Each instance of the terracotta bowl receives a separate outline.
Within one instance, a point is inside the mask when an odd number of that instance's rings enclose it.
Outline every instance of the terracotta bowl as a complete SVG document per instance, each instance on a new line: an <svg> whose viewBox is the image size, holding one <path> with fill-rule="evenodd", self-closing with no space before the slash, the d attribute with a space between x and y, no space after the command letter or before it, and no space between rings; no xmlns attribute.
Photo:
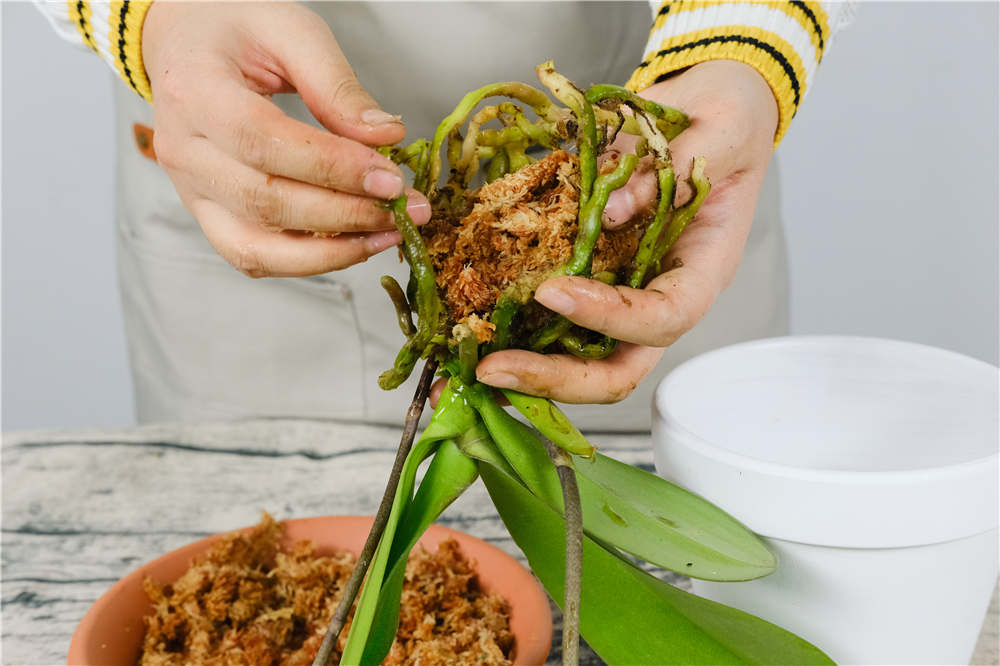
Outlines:
<svg viewBox="0 0 1000 666"><path fill-rule="evenodd" d="M206 551L213 540L221 535L215 535L180 548L140 567L116 583L88 610L72 638L68 656L69 666L135 666L139 658L144 630L143 617L150 612L151 605L142 588L142 580L148 576L160 581L174 581L187 569L192 558ZM483 589L503 596L511 605L511 628L516 638L512 656L514 664L529 666L543 665L551 647L552 619L546 593L531 573L509 555L482 540L442 526L432 525L419 542L430 551L447 538L453 538L460 544L461 552L475 564ZM306 538L315 541L320 555L347 550L357 554L363 545L373 519L359 516L329 516L285 521L283 546Z"/></svg>

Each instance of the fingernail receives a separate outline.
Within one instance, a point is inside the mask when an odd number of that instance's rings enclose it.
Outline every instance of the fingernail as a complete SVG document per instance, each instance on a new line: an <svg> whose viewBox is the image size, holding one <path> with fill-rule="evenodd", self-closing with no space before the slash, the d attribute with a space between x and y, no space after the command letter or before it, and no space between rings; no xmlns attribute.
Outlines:
<svg viewBox="0 0 1000 666"><path fill-rule="evenodd" d="M366 249L369 254L375 254L389 248L399 244L402 240L399 232L395 231L374 232L367 236L365 242Z"/></svg>
<svg viewBox="0 0 1000 666"><path fill-rule="evenodd" d="M483 376L477 377L480 382L499 388L515 389L519 387L519 378L511 374L503 372L496 372L498 373L488 374Z"/></svg>
<svg viewBox="0 0 1000 666"><path fill-rule="evenodd" d="M572 295L556 287L543 287L536 290L535 299L537 301L547 308L564 315L571 315L575 308L575 302Z"/></svg>
<svg viewBox="0 0 1000 666"><path fill-rule="evenodd" d="M376 169L369 172L364 178L363 185L365 192L374 197L385 199L391 199L399 196L402 192L404 185L402 178L397 174L387 170L381 169Z"/></svg>
<svg viewBox="0 0 1000 666"><path fill-rule="evenodd" d="M408 201L406 210L415 224L420 225L424 224L430 220L431 214L431 208L429 202L425 200L418 200L416 201Z"/></svg>
<svg viewBox="0 0 1000 666"><path fill-rule="evenodd" d="M393 123L402 123L401 116L391 114L379 109L367 109L360 114L361 120L367 124L372 125L381 125Z"/></svg>
<svg viewBox="0 0 1000 666"><path fill-rule="evenodd" d="M619 189L612 192L603 213L603 223L607 226L618 226L628 221L634 213L636 208L634 197L631 192L626 189Z"/></svg>

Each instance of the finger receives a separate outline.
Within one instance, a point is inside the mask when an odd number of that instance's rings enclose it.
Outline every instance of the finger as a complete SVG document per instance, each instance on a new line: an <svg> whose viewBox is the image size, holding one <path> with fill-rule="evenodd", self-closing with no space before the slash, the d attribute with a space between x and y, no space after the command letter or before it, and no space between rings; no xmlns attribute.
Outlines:
<svg viewBox="0 0 1000 666"><path fill-rule="evenodd" d="M359 82L330 29L324 21L307 19L292 33L285 26L273 23L268 24L261 38L278 60L286 75L316 119L332 132L371 146L395 144L405 137L405 127L399 117L381 110L377 103Z"/></svg>
<svg viewBox="0 0 1000 666"><path fill-rule="evenodd" d="M204 78L196 85L203 86L188 100L198 106L196 132L205 136L233 158L258 171L348 193L383 199L393 199L404 191L404 181L399 166L365 145L314 127L288 117L268 99L246 88L242 82L231 76Z"/></svg>
<svg viewBox="0 0 1000 666"><path fill-rule="evenodd" d="M669 346L701 318L714 300L716 292L702 281L701 276L689 269L680 268L673 271L668 285L653 286L643 291L622 286L611 286L592 280L576 277L561 277L550 280L537 289L535 299L546 307L565 316L576 324L620 340L642 345L661 347Z"/></svg>
<svg viewBox="0 0 1000 666"><path fill-rule="evenodd" d="M706 202L696 221L689 225L664 260L671 269L655 278L642 290L606 285L600 282L579 277L556 277L545 282L536 289L535 299L547 308L565 316L576 324L627 342L658 347L668 346L693 327L706 313L718 295L731 281L738 267L752 219L758 185L754 179L749 178L726 189L712 202Z"/></svg>
<svg viewBox="0 0 1000 666"><path fill-rule="evenodd" d="M521 350L507 350L487 355L476 368L478 381L499 388L508 388L566 403L614 403L626 398L656 364L664 352L660 349L621 343L610 357L602 360L579 359L572 356L556 354L543 355Z"/></svg>
<svg viewBox="0 0 1000 666"><path fill-rule="evenodd" d="M219 204L205 199L196 199L188 206L201 225L206 237L224 259L249 277L295 277L319 274L344 268L363 261L374 254L398 244L401 239L397 231L388 231L365 234L344 234L331 238L319 237L298 232L279 232L269 231L252 221L238 218Z"/></svg>
<svg viewBox="0 0 1000 666"><path fill-rule="evenodd" d="M432 410L435 409L442 393L447 386L448 380L442 377L433 382L428 398Z"/></svg>
<svg viewBox="0 0 1000 666"><path fill-rule="evenodd" d="M395 229L391 213L373 199L343 193L280 177L268 176L235 160L203 138L189 139L184 149L185 161L182 172L171 165L165 165L173 179L176 173L187 182L189 188L204 198L217 201L240 217L255 221L269 229L289 229L318 232L328 234ZM416 224L423 224L431 217L430 205L422 194L411 188L407 190L407 210Z"/></svg>

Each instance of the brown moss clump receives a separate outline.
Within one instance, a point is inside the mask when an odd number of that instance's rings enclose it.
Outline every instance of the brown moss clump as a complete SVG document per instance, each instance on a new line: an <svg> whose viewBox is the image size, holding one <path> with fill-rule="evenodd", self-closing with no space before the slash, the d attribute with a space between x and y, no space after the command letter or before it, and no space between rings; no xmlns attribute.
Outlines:
<svg viewBox="0 0 1000 666"><path fill-rule="evenodd" d="M248 534L234 532L218 540L206 554L194 559L189 569L170 586L147 579L143 585L153 604L153 614L147 616L141 666L294 666L311 664L355 563L351 553L319 557L312 542L302 540L286 552L279 549L283 526L265 513L260 523ZM398 633L385 664L506 664L514 641L509 628L509 610L503 598L481 592L473 566L463 557L455 540L443 542L434 554L416 548L407 565ZM349 623L336 646L342 651L349 628Z"/></svg>
<svg viewBox="0 0 1000 666"><path fill-rule="evenodd" d="M486 321L502 291L516 282L532 290L553 270L569 259L576 236L580 177L577 157L559 149L537 162L471 192L465 210L457 214L445 208L436 210L430 222L421 229L435 270L437 283L452 322L470 324L482 343L493 336ZM618 272L629 265L636 251L641 233L641 225L630 224L618 229L602 232L594 253L593 272L607 271ZM604 165L614 169L615 163Z"/></svg>
<svg viewBox="0 0 1000 666"><path fill-rule="evenodd" d="M506 601L496 595L486 595L480 590L475 571L464 557L456 541L449 540L441 543L433 556L423 551L412 557L408 565L402 598L399 627L396 639L384 664L506 664L513 645L513 636L509 628L509 611Z"/></svg>

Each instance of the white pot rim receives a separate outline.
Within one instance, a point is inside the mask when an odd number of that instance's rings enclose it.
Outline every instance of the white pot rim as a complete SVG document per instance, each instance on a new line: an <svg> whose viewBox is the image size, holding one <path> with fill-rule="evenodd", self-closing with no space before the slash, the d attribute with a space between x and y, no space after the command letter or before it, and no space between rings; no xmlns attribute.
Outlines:
<svg viewBox="0 0 1000 666"><path fill-rule="evenodd" d="M984 457L950 465L903 470L879 471L851 471L814 469L806 467L776 463L729 451L714 445L673 421L669 426L674 435L683 438L686 446L696 450L707 458L726 464L777 477L849 485L908 483L925 481L928 477L951 476L967 476L985 469L997 468L1000 463L1000 456L995 453ZM654 408L659 412L659 405Z"/></svg>
<svg viewBox="0 0 1000 666"><path fill-rule="evenodd" d="M985 532L997 526L997 480L1000 461L997 452L947 464L900 469L853 470L813 468L799 464L762 459L710 441L684 424L683 417L671 411L671 395L684 395L685 386L705 398L705 385L731 360L775 353L786 348L808 357L825 349L863 349L868 354L895 354L958 368L958 375L974 377L974 390L985 391L990 380L996 387L997 367L955 352L910 342L858 336L826 336L792 336L751 341L711 351L685 362L669 374L657 388L654 398L654 443L659 473L718 503L761 535L786 540L843 547L896 547L942 542Z"/></svg>

